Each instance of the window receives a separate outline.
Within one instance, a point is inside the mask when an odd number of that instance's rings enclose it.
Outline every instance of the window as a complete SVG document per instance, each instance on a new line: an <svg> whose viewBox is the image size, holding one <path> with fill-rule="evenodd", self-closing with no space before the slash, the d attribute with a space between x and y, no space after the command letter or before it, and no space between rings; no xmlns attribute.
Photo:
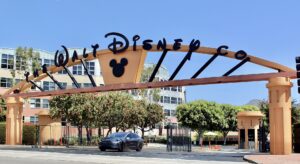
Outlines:
<svg viewBox="0 0 300 164"><path fill-rule="evenodd" d="M182 92L182 87L180 85L178 88L178 92Z"/></svg>
<svg viewBox="0 0 300 164"><path fill-rule="evenodd" d="M92 87L94 86L90 83L83 83L83 87Z"/></svg>
<svg viewBox="0 0 300 164"><path fill-rule="evenodd" d="M47 99L42 99L42 108L49 108L49 100Z"/></svg>
<svg viewBox="0 0 300 164"><path fill-rule="evenodd" d="M63 69L64 70L58 71L58 74L67 74L67 72Z"/></svg>
<svg viewBox="0 0 300 164"><path fill-rule="evenodd" d="M39 90L36 86L32 85L31 88L33 90ZM39 86L41 86L41 82L40 81L36 81L38 82L34 82Z"/></svg>
<svg viewBox="0 0 300 164"><path fill-rule="evenodd" d="M164 109L164 116L170 116L170 110L168 109Z"/></svg>
<svg viewBox="0 0 300 164"><path fill-rule="evenodd" d="M30 122L34 124L38 123L38 116L30 116Z"/></svg>
<svg viewBox="0 0 300 164"><path fill-rule="evenodd" d="M37 98L31 98L30 101L30 107L33 108L41 108L41 99Z"/></svg>
<svg viewBox="0 0 300 164"><path fill-rule="evenodd" d="M177 91L177 87L171 87L171 91Z"/></svg>
<svg viewBox="0 0 300 164"><path fill-rule="evenodd" d="M40 58L39 57L38 61L41 67L43 64L42 63L42 59Z"/></svg>
<svg viewBox="0 0 300 164"><path fill-rule="evenodd" d="M67 86L67 83L65 82L58 82L65 90ZM58 87L57 86L57 88L58 88Z"/></svg>
<svg viewBox="0 0 300 164"><path fill-rule="evenodd" d="M138 135L134 133L131 134L133 134L133 138L137 138L135 139L140 138L139 135Z"/></svg>
<svg viewBox="0 0 300 164"><path fill-rule="evenodd" d="M170 90L170 88L168 87L164 87L164 90Z"/></svg>
<svg viewBox="0 0 300 164"><path fill-rule="evenodd" d="M171 110L170 113L171 116L176 116L176 110Z"/></svg>
<svg viewBox="0 0 300 164"><path fill-rule="evenodd" d="M21 79L15 79L15 84L17 84L21 81L23 80Z"/></svg>
<svg viewBox="0 0 300 164"><path fill-rule="evenodd" d="M73 83L72 82L72 87L75 88L76 88L75 84ZM81 87L81 83L78 83L79 87Z"/></svg>
<svg viewBox="0 0 300 164"><path fill-rule="evenodd" d="M164 103L170 103L170 97L166 96L164 96Z"/></svg>
<svg viewBox="0 0 300 164"><path fill-rule="evenodd" d="M12 79L10 78L6 78L2 77L1 79L1 83L0 86L2 87L9 88L7 87L12 87Z"/></svg>
<svg viewBox="0 0 300 164"><path fill-rule="evenodd" d="M94 75L95 73L95 63L93 62L86 62L86 64L88 71L91 75ZM84 75L86 75L86 72L84 72Z"/></svg>
<svg viewBox="0 0 300 164"><path fill-rule="evenodd" d="M76 75L82 75L82 65L77 65L73 66L73 74Z"/></svg>
<svg viewBox="0 0 300 164"><path fill-rule="evenodd" d="M182 98L178 98L178 104L182 104Z"/></svg>
<svg viewBox="0 0 300 164"><path fill-rule="evenodd" d="M138 96L138 90L131 90L131 94L134 96Z"/></svg>
<svg viewBox="0 0 300 164"><path fill-rule="evenodd" d="M177 104L177 98L175 97L171 97L171 104Z"/></svg>
<svg viewBox="0 0 300 164"><path fill-rule="evenodd" d="M55 90L55 83L54 82L44 81L43 84L43 89L46 91Z"/></svg>
<svg viewBox="0 0 300 164"><path fill-rule="evenodd" d="M2 54L1 67L2 68L13 69L14 67L14 56L12 55L6 54Z"/></svg>
<svg viewBox="0 0 300 164"><path fill-rule="evenodd" d="M160 102L163 103L164 101L163 100L163 96L160 97Z"/></svg>
<svg viewBox="0 0 300 164"><path fill-rule="evenodd" d="M129 133L127 136L128 138L133 139L135 136L134 137L133 133Z"/></svg>
<svg viewBox="0 0 300 164"><path fill-rule="evenodd" d="M22 57L18 55L17 57L16 55L16 70L25 70L26 62L25 60L21 58Z"/></svg>
<svg viewBox="0 0 300 164"><path fill-rule="evenodd" d="M54 60L52 59L44 59L44 63L46 66L47 67L54 65Z"/></svg>

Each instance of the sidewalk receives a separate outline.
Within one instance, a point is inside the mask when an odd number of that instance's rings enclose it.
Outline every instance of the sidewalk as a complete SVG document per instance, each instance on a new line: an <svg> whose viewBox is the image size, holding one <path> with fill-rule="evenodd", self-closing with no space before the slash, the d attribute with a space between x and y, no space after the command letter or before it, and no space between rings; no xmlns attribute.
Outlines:
<svg viewBox="0 0 300 164"><path fill-rule="evenodd" d="M249 162L251 163L268 164L300 164L300 154L282 155L277 155L263 154L260 154L256 155L246 155L244 156L244 160Z"/></svg>

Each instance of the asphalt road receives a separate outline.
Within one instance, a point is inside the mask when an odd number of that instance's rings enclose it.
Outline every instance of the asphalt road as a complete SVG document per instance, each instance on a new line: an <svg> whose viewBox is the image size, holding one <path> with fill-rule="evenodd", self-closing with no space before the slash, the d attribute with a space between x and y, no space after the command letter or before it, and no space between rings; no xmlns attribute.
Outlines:
<svg viewBox="0 0 300 164"><path fill-rule="evenodd" d="M244 153L232 152L190 152L192 153L184 152L168 152L156 149L146 148L141 152L132 151L122 152L117 152L113 151L107 152L101 152L95 148L88 149L74 148L70 149L64 148L51 148L43 149L21 148L12 148L0 147L0 164L68 164L82 164L86 163L95 164L116 164L125 163L136 164L140 163L155 164L166 164L187 163L191 164L202 163L212 163L216 164L227 163L247 163L242 160Z"/></svg>

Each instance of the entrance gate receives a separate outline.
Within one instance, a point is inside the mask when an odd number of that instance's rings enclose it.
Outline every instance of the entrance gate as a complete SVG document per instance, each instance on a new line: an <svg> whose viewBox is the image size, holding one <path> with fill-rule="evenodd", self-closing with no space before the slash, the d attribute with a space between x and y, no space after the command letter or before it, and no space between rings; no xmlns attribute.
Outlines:
<svg viewBox="0 0 300 164"><path fill-rule="evenodd" d="M169 152L176 151L182 151L191 152L191 130L190 128L180 127L175 127L171 125L168 125L167 128L167 151L171 151Z"/></svg>
<svg viewBox="0 0 300 164"><path fill-rule="evenodd" d="M129 46L129 39L122 34L113 32L105 35L105 38L113 37L112 43L108 45L108 50L97 50L100 46L97 44L91 46L93 52L87 53L85 48L81 56L77 51L71 52L63 45L61 51L56 51L55 58L55 65L48 67L44 64L41 70L35 70L31 76L29 72L25 74L26 79L15 85L1 96L6 99L7 106L6 139L6 145L22 144L22 128L23 98L50 96L69 94L99 92L136 89L155 88L178 86L200 85L230 83L258 81L268 81L267 87L269 91L270 123L270 140L271 154L290 154L292 150L291 121L291 90L292 84L290 80L296 77L296 71L286 66L253 56L248 54L242 50L235 52L228 50L228 46L224 45L214 48L204 47L200 46L200 41L193 39L188 46L181 45L182 39L175 39L174 45L167 45L165 39L159 41L157 45L152 44L153 40L144 40L142 46L137 46L137 41L141 38L137 34L133 38L133 46ZM168 81L155 81L155 76L164 60L166 55L171 52L186 52L186 54L171 75ZM219 77L214 77L198 78L201 74L215 59L222 57L227 57L239 61L238 63ZM195 68L195 74L190 78L177 80L176 76L183 66L189 62L193 53L207 54L212 56L204 65ZM162 52L162 53L147 83L140 83L140 78L147 52ZM230 75L236 70L248 62L275 70L275 72L258 74L238 75ZM90 80L92 85L90 88L81 88L68 68L77 64L82 64L86 73ZM99 61L105 85L98 86L95 82L92 75L89 74L86 62L97 59ZM67 89L62 87L53 74L63 70L68 74L77 88L73 89ZM35 83L47 77L48 77L57 85L60 90L50 91L45 91ZM36 86L41 92L28 92L32 86Z"/></svg>

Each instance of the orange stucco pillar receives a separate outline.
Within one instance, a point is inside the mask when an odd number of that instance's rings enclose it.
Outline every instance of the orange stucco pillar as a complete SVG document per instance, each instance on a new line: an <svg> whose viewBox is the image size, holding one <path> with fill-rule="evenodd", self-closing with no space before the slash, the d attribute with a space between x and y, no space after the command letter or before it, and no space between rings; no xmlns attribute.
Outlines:
<svg viewBox="0 0 300 164"><path fill-rule="evenodd" d="M22 118L23 114L23 100L24 99L11 97L6 99L7 110L6 119L6 144L9 145L17 145L22 144L22 136L23 122Z"/></svg>
<svg viewBox="0 0 300 164"><path fill-rule="evenodd" d="M291 90L292 84L289 78L281 77L278 77L269 79L269 83L266 85L269 90L269 120L270 126L269 124L270 130L270 148L271 154L278 155L286 155L291 154L292 150L292 142L291 111Z"/></svg>

